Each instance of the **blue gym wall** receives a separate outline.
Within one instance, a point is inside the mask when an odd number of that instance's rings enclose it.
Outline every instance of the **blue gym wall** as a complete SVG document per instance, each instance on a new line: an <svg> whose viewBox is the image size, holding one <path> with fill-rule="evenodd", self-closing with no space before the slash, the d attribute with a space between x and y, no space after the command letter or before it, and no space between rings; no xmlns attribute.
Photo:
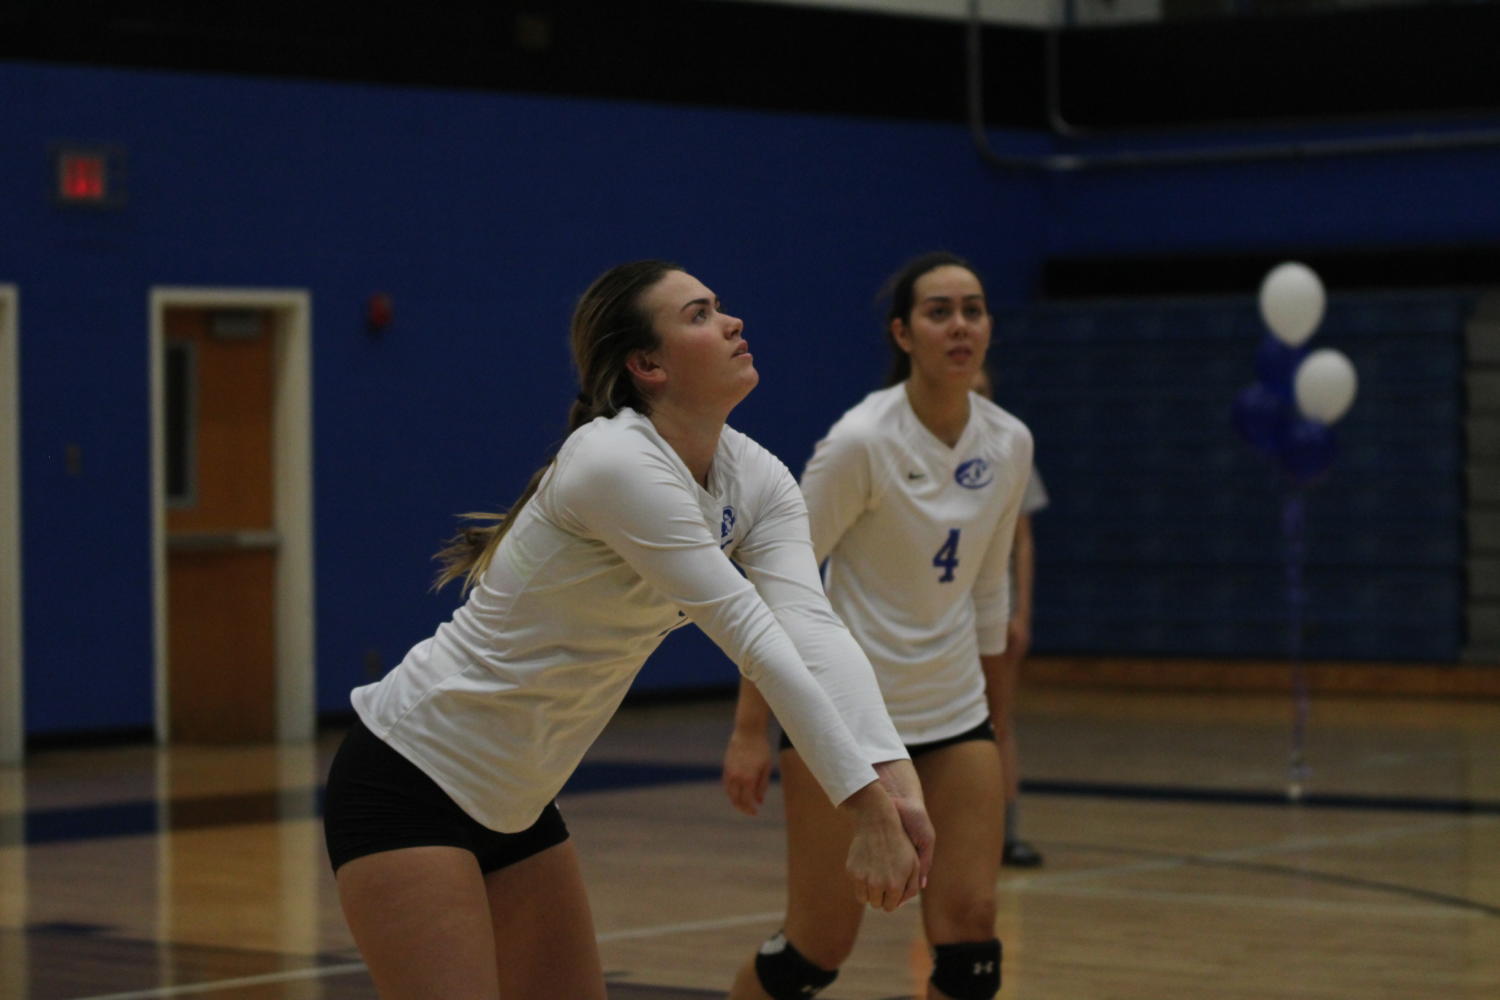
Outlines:
<svg viewBox="0 0 1500 1000"><path fill-rule="evenodd" d="M1500 151L1470 151L1224 167L1131 170L1046 177L987 168L959 125L659 106L638 103L0 63L0 279L20 287L27 732L33 735L149 726L152 712L146 296L153 285L309 288L313 304L315 540L319 711L342 712L371 652L387 667L450 612L455 594L429 595L430 554L460 511L505 505L556 439L571 391L564 329L571 302L592 276L617 261L647 255L674 258L705 279L746 322L764 381L733 420L798 469L820 431L879 378L886 358L871 299L885 273L911 252L944 245L974 258L998 307L1025 306L1047 256L1421 245L1487 238L1500 227L1500 206L1483 184L1500 170ZM1068 564L1069 524L1089 523L1083 477L1059 452L1081 445L1058 432L1072 397L1029 395L1001 379L1017 410L1038 424L1039 458L1058 499L1051 522L1042 521L1044 586L1078 582L1094 563ZM117 145L128 157L128 206L114 213L66 212L50 202L50 144L66 140ZM728 683L729 667L694 633L677 635L642 674L642 687L675 688ZM1087 638L1070 611L1056 611L1037 631L1042 650L1152 649L1152 636ZM377 337L364 332L362 305L377 290L394 297L396 324ZM1223 342L1217 377L1249 380L1251 344ZM1040 366L1046 349L1013 326L996 347L1002 374L1008 349ZM1256 336L1250 296L1214 305ZM1043 152L1049 144L1038 136L995 135L1003 151ZM1353 436L1380 392L1365 369L1364 396L1349 419ZM1275 544L1275 521L1262 509L1247 529ZM67 445L81 447L82 475L67 474ZM1432 339L1453 356L1452 323ZM1106 342L1114 325L1089 306ZM1440 405L1457 412L1457 381ZM1392 647L1416 657L1436 646ZM1328 341L1357 356L1354 339ZM1334 315L1363 316L1353 301ZM1106 587L1089 607L1115 599Z"/></svg>
<svg viewBox="0 0 1500 1000"><path fill-rule="evenodd" d="M319 711L342 712L372 650L387 667L449 614L455 594L428 595L432 554L458 512L506 505L557 437L573 390L565 342L570 303L594 275L620 260L657 255L677 260L708 282L746 323L764 381L734 420L799 469L819 431L881 375L885 350L871 301L884 274L909 253L942 245L970 254L990 276L997 300L1020 302L1033 284L1045 234L1036 179L993 176L972 154L962 127L461 92L0 63L0 279L20 287L26 723L29 735L149 726L153 717L147 365L148 288L155 285L309 288L313 312L315 540ZM58 140L116 145L127 155L128 206L118 212L68 212L51 203L50 145ZM642 676L644 686L691 686L730 680L724 661L697 637L675 637ZM377 338L364 332L362 305L377 290L393 296L397 321ZM82 474L68 475L64 450L81 448Z"/></svg>

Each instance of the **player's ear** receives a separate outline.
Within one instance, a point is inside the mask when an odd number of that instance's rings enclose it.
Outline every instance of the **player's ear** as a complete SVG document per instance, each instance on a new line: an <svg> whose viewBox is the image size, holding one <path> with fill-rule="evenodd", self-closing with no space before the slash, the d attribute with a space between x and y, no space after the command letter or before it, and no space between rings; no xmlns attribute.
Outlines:
<svg viewBox="0 0 1500 1000"><path fill-rule="evenodd" d="M653 351L639 350L630 353L626 360L625 367L638 386L645 392L665 382L666 374L656 359Z"/></svg>
<svg viewBox="0 0 1500 1000"><path fill-rule="evenodd" d="M910 353L912 349L910 329L902 317L894 317L889 322L889 329L892 340L901 350Z"/></svg>

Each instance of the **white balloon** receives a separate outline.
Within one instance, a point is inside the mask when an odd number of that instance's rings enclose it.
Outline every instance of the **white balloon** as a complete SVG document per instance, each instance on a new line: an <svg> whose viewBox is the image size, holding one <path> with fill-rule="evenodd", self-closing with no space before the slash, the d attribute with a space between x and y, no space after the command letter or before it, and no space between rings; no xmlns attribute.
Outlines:
<svg viewBox="0 0 1500 1000"><path fill-rule="evenodd" d="M1299 410L1307 418L1329 424L1339 420L1350 408L1357 392L1357 376L1353 365L1343 353L1333 349L1321 349L1310 353L1300 364L1294 378L1294 391Z"/></svg>
<svg viewBox="0 0 1500 1000"><path fill-rule="evenodd" d="M1302 263L1286 262L1272 269L1263 280L1259 294L1259 306L1264 321L1278 339L1292 347L1300 346L1313 334L1323 317L1326 299L1322 282L1314 271Z"/></svg>

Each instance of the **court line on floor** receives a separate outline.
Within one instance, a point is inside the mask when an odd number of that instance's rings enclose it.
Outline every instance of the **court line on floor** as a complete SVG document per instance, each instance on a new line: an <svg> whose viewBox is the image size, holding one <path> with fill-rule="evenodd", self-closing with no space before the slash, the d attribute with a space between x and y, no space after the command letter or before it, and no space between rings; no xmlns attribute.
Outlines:
<svg viewBox="0 0 1500 1000"><path fill-rule="evenodd" d="M1349 902L1269 899L1255 896L1104 889L1075 885L1082 880L1185 867L1197 863L1235 860L1289 851L1391 840L1466 825L1463 821L1438 821L1343 835L1305 838L1195 855L1170 855L1148 861L1002 879L1001 890L1023 894L1084 896L1223 905L1247 905L1291 909L1356 912L1366 916L1418 917L1451 916L1450 907L1391 907ZM364 962L355 962L226 980L84 997L76 1000L160 1000L221 990L335 976L365 971ZM780 910L609 931L596 935L600 943L646 939L774 922L785 915ZM1094 851L1134 850L1073 842L1071 848ZM1288 869L1287 874L1306 874Z"/></svg>
<svg viewBox="0 0 1500 1000"><path fill-rule="evenodd" d="M1293 801L1284 790L1260 790L1112 782L1024 779L1021 784L1022 794L1207 804L1366 811L1385 811L1500 815L1500 800L1326 792L1313 792Z"/></svg>
<svg viewBox="0 0 1500 1000"><path fill-rule="evenodd" d="M597 939L600 943L667 936L671 934L720 929L782 920L785 911L778 910L761 913L660 925L649 927L615 931L598 934Z"/></svg>
<svg viewBox="0 0 1500 1000"><path fill-rule="evenodd" d="M1479 919L1481 914L1472 910L1440 906L1423 907L1363 904L1352 902L1276 898L1238 894L1123 890L1062 885L1055 886L1031 885L1021 890L1022 895L1051 895L1082 898L1159 902L1163 903L1245 907L1337 913L1355 913L1367 917L1379 916L1402 919L1441 919L1456 920Z"/></svg>
<svg viewBox="0 0 1500 1000"><path fill-rule="evenodd" d="M1001 880L1001 890L1040 895L1050 894L1128 898L1359 912L1364 915L1431 916L1445 912L1436 905L1449 901L1427 897L1434 907L1372 907L1367 904L1299 900L1283 901L1250 896L1077 888L1069 885L1090 879L1191 866L1197 864L1235 861L1293 851L1382 841L1485 823L1488 817L1463 820L1443 820L1341 835L1302 838L1194 855L1163 852L1154 860L1064 872L1052 872ZM364 962L354 962L210 982L83 997L76 1000L151 1000L207 993L216 990L329 977L365 971ZM645 939L771 922L785 915L779 910L610 931L596 935L599 943ZM1104 852L1140 851L1104 845L1060 842L1073 849ZM1370 883L1363 887L1396 892L1404 887ZM1284 874L1316 877L1319 873L1280 868ZM1486 905L1469 902L1470 908L1484 910Z"/></svg>
<svg viewBox="0 0 1500 1000"><path fill-rule="evenodd" d="M85 997L76 1000L158 1000L162 998L200 994L223 989L230 989L328 977L365 971L364 962L354 962L195 984L132 991ZM784 914L779 910L760 913L659 925L601 933L596 936L599 943L667 936L675 934L729 928L779 920Z"/></svg>
<svg viewBox="0 0 1500 1000"><path fill-rule="evenodd" d="M1296 866L1259 863L1246 860L1311 849L1358 844L1370 844L1480 825L1496 825L1500 821L1484 816L1465 820L1438 821L1337 836L1308 837L1198 854L1107 845L1062 842L1057 845L1109 853L1122 853L1148 857L1153 860L1039 877L1051 882L1054 889L1064 882L1076 882L1113 874L1128 874L1195 866L1233 868L1265 874L1316 881L1415 899L1438 907L1491 917L1500 917L1500 906L1447 893L1441 893L1412 886ZM1011 884L1025 892L1029 882L1024 878ZM1366 912L1364 904L1353 904L1353 908Z"/></svg>
<svg viewBox="0 0 1500 1000"><path fill-rule="evenodd" d="M337 965L324 966L193 984L148 989L84 997L76 1000L157 1000L163 998L207 993L222 990L328 977L367 971L363 961Z"/></svg>
<svg viewBox="0 0 1500 1000"><path fill-rule="evenodd" d="M1414 917L1453 916L1445 910L1407 907L1372 907L1368 905L1320 901L1271 899L1237 895L1117 890L1046 884L1046 877L1031 876L1023 885L1018 879L1009 886L1026 894L1143 900L1163 902L1266 907L1337 912L1356 911L1366 916ZM154 1000L207 993L222 990L332 977L366 971L363 962L347 963L201 983L83 997L76 1000ZM596 936L600 943L653 938L772 922L785 915L778 910L729 917L672 923L602 933ZM1142 864L1090 870L1095 875L1140 870ZM1174 866L1159 863L1152 866L1159 869Z"/></svg>
<svg viewBox="0 0 1500 1000"><path fill-rule="evenodd" d="M1025 875L1012 881L1013 885L1024 886L1034 879L1043 879L1052 883L1086 880L1101 875L1126 874L1185 866L1193 858L1225 861L1255 858L1295 851L1374 844L1437 832L1445 832L1470 826L1477 822L1488 825L1500 821L1469 819L1465 820L1438 820L1343 834L1297 838L1194 854L1079 842L1051 841L1054 846L1113 854L1132 853L1152 856L1151 860L1064 872L1050 872L1038 875Z"/></svg>

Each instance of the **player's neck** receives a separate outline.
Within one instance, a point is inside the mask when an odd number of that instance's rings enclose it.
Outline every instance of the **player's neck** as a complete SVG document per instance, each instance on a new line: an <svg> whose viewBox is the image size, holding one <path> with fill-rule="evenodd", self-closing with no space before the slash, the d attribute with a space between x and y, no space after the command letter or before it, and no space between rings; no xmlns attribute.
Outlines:
<svg viewBox="0 0 1500 1000"><path fill-rule="evenodd" d="M918 420L936 437L950 447L955 446L966 428L969 417L969 391L966 385L937 383L922 379L914 373L905 383L907 398Z"/></svg>
<svg viewBox="0 0 1500 1000"><path fill-rule="evenodd" d="M680 457L697 483L705 488L724 425L723 416L691 413L671 405L653 406L649 419L655 428Z"/></svg>

